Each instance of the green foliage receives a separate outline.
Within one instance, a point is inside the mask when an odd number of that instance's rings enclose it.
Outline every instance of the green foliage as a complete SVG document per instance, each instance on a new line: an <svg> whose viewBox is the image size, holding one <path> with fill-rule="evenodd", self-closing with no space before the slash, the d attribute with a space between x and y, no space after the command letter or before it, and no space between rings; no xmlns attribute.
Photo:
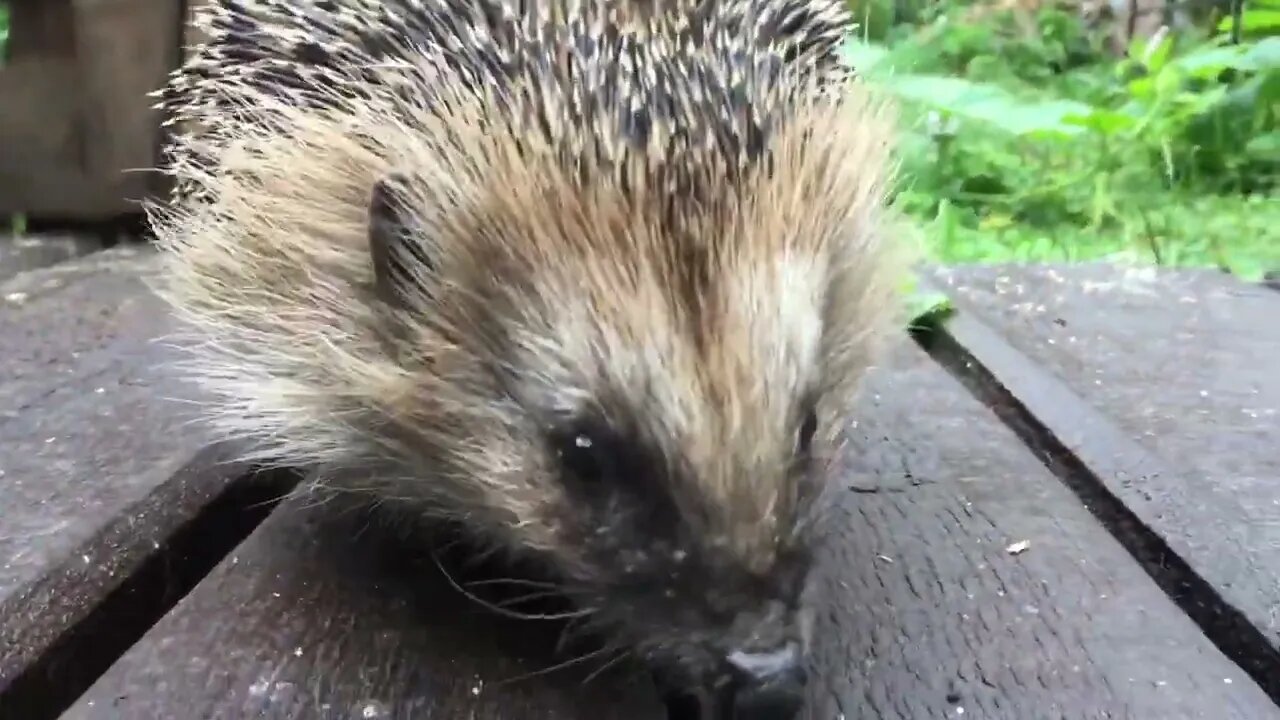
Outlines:
<svg viewBox="0 0 1280 720"><path fill-rule="evenodd" d="M1110 57L1073 14L1044 8L1034 16L1035 32L1025 32L1006 11L965 22L965 5L941 3L916 26L898 25L884 32L884 42L851 41L846 57L860 73L896 96L904 108L903 184L896 201L926 226L932 249L945 261L968 261L1123 258L1173 264L1217 265L1253 278L1280 265L1280 32L1273 24L1280 0L1260 0L1244 9L1240 44L1230 43L1231 17L1212 23L1219 31L1170 33L1132 44L1124 58Z"/></svg>
<svg viewBox="0 0 1280 720"><path fill-rule="evenodd" d="M3 66L8 42L9 22L9 9L7 3L0 1L0 66Z"/></svg>
<svg viewBox="0 0 1280 720"><path fill-rule="evenodd" d="M1249 7L1244 9L1241 19L1241 37L1248 38L1280 35L1280 0L1254 0ZM1218 32L1225 34L1231 33L1234 27L1234 18L1228 16L1221 19L1217 26Z"/></svg>
<svg viewBox="0 0 1280 720"><path fill-rule="evenodd" d="M929 331L934 329L955 311L950 298L945 293L919 288L917 277L909 276L902 289L906 303L908 318L908 327L917 331Z"/></svg>

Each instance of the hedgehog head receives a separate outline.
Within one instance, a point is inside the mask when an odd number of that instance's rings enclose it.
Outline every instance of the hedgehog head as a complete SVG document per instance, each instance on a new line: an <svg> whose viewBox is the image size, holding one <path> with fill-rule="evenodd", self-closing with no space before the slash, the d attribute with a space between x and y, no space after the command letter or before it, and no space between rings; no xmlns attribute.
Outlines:
<svg viewBox="0 0 1280 720"><path fill-rule="evenodd" d="M468 525L501 547L547 560L598 626L686 683L707 686L746 676L757 686L798 675L808 643L806 599L814 522L851 399L897 317L898 245L887 241L884 205L892 125L883 105L856 84L829 96L815 66L786 43L754 43L739 21L732 32L700 27L700 43L687 42L687 24L663 32L652 18L646 32L601 32L599 22L562 23L505 52L503 83L488 83L422 56L376 69L356 63L324 68L325 106L221 78L220 92L238 96L236 115L205 115L211 131L186 137L175 171L201 198L152 212L158 240L169 251L164 294L200 329L195 374L222 400L213 420L229 433L258 440L259 456L315 467L322 482L350 485Z"/></svg>
<svg viewBox="0 0 1280 720"><path fill-rule="evenodd" d="M486 138L456 143L466 156L415 168L411 151L371 190L368 221L375 293L385 304L400 367L422 383L392 410L401 428L422 433L415 446L442 449L486 506L508 512L503 531L514 544L548 554L599 623L613 628L652 659L670 662L700 685L738 673L771 673L802 660L808 642L804 599L814 524L828 465L839 443L841 419L894 314L892 260L882 242L881 192L887 124L865 98L846 97L841 105L796 107L770 131L760 157L743 163L695 135L680 152L655 154L644 146L616 148L606 164L594 155L565 164L560 143L541 151L516 130L509 138L489 124ZM477 168L463 190L438 172L455 167ZM458 419L451 429L441 428L440 398L448 394ZM723 116L683 118L682 129L724 126Z"/></svg>

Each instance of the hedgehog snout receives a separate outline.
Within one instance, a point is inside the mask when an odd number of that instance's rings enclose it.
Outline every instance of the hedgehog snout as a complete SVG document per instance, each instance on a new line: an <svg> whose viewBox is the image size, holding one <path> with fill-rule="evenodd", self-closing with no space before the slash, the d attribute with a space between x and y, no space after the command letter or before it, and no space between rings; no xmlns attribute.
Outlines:
<svg viewBox="0 0 1280 720"><path fill-rule="evenodd" d="M720 692L721 713L734 720L788 720L798 713L803 704L808 675L805 667L808 649L807 611L787 603L769 602L762 613L746 613L739 619L738 630L748 631L723 645L722 667L728 680Z"/></svg>
<svg viewBox="0 0 1280 720"><path fill-rule="evenodd" d="M726 659L731 671L725 702L732 707L728 717L738 720L789 720L798 714L803 705L808 677L804 665L804 658L798 643L790 640L779 647L763 650L734 650Z"/></svg>
<svg viewBox="0 0 1280 720"><path fill-rule="evenodd" d="M735 649L722 656L717 679L703 686L668 688L665 698L671 720L795 720L804 707L808 675L805 666L806 657L801 644L792 639L770 648L753 646L748 649Z"/></svg>

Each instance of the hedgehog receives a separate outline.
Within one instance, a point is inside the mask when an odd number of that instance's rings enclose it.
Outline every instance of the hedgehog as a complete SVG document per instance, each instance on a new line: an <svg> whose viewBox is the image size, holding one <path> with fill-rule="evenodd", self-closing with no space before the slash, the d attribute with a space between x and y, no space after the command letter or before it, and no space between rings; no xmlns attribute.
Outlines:
<svg viewBox="0 0 1280 720"><path fill-rule="evenodd" d="M210 0L196 18L205 36L157 95L173 131L161 170L173 179L172 197L146 206L162 261L160 292L193 335L183 369L209 393L208 425L241 445L246 460L309 469L313 490L353 493L423 520L460 522L487 547L542 564L609 642L644 660L670 687L719 693L744 717L786 717L803 705L813 621L812 558L849 407L902 319L896 293L910 256L892 222L894 112L841 61L840 46L852 25L841 0Z"/></svg>

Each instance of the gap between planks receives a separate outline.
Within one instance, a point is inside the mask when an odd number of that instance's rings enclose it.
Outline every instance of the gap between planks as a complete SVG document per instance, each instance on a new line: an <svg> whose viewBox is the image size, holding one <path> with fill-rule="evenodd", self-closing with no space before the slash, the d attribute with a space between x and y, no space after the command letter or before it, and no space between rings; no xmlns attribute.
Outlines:
<svg viewBox="0 0 1280 720"><path fill-rule="evenodd" d="M1128 458L1128 464L1171 477L1175 475L1160 458L1126 437L1106 416L1080 398L1052 373L1041 367L965 309L960 300L933 281L919 279L922 289L947 295L957 308L951 316L928 327L913 328L909 334L915 342L1015 433L1052 474L1065 484L1165 593L1225 656L1247 673L1276 704L1280 706L1280 653L1240 609L1230 603L1152 528L1107 487L1105 477L1115 464L1113 457ZM1068 432L1075 433L1077 450L1070 449L1062 437Z"/></svg>
<svg viewBox="0 0 1280 720"><path fill-rule="evenodd" d="M260 524L298 483L298 475L288 470L250 471L227 483L226 487L210 502L161 542L126 579L100 600L89 613L49 646L0 692L0 720L55 720L135 643L139 640ZM189 467L203 464L202 456L219 455L216 445L195 457Z"/></svg>

